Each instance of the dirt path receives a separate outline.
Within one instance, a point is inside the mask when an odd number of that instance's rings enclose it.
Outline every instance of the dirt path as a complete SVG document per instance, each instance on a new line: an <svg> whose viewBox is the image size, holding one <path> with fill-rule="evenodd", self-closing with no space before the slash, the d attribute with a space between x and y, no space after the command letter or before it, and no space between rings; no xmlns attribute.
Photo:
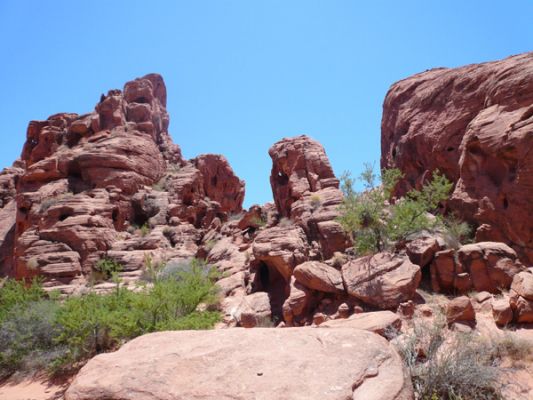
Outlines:
<svg viewBox="0 0 533 400"><path fill-rule="evenodd" d="M69 385L67 384L58 384L52 383L42 378L37 377L15 378L12 377L0 384L0 400L59 400L63 399L63 393Z"/></svg>

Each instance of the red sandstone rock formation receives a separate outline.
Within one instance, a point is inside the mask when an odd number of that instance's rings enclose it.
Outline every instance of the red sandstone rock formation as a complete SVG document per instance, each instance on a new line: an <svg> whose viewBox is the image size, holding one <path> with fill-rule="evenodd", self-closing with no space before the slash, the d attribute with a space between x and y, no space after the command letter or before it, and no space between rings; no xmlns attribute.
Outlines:
<svg viewBox="0 0 533 400"><path fill-rule="evenodd" d="M401 192L420 185L432 170L438 169L455 182L455 191L449 205L452 210L477 226L476 238L481 241L503 241L517 251L522 260L533 264L533 232L531 220L533 205L531 194L533 190L533 52L495 62L476 64L454 69L434 69L397 82L389 90L383 108L381 148L382 152L381 167L399 167L406 176L400 187Z"/></svg>
<svg viewBox="0 0 533 400"><path fill-rule="evenodd" d="M526 268L519 262L515 251L503 243L493 242L480 242L463 246L456 251L450 249L437 252L430 267L432 288L437 292L452 292L465 293L472 290L496 293L510 288L514 276Z"/></svg>
<svg viewBox="0 0 533 400"><path fill-rule="evenodd" d="M350 245L340 225L334 220L338 215L338 207L342 200L342 194L339 188L339 181L334 174L324 149L318 142L306 136L299 136L294 138L286 138L273 145L269 151L273 164L270 180L274 198L280 216L291 220L303 228L310 242L316 242L325 258L330 258L335 251L342 251Z"/></svg>
<svg viewBox="0 0 533 400"><path fill-rule="evenodd" d="M0 218L4 223L0 232L0 253L3 274L11 273L20 278L42 274L50 285L83 283L99 259L106 257L121 263L125 274L141 269L147 262L189 258L196 256L205 230L226 220L229 213L241 212L245 184L237 178L223 156L203 155L191 161L183 160L179 146L173 144L168 131L169 117L166 111L166 89L162 78L154 73L127 83L122 91L112 90L102 97L92 113L81 115L64 113L53 115L45 121L30 121L20 163L0 174ZM151 232L147 235L134 229L143 225Z"/></svg>

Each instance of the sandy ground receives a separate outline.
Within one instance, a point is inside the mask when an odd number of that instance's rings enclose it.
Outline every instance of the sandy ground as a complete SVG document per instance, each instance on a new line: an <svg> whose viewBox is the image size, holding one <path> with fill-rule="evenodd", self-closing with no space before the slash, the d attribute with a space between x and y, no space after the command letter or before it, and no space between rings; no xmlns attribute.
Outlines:
<svg viewBox="0 0 533 400"><path fill-rule="evenodd" d="M0 384L0 400L58 400L63 399L63 393L69 385L67 384L55 384L38 377L26 377L24 378L11 378Z"/></svg>

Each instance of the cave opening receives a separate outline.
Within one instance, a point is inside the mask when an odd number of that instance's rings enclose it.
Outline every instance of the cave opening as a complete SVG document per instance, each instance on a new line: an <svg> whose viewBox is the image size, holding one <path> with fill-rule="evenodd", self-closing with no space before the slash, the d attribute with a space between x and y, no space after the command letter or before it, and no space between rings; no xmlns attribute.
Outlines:
<svg viewBox="0 0 533 400"><path fill-rule="evenodd" d="M288 283L275 267L271 267L262 261L258 268L254 288L255 293L260 291L267 292L269 296L273 320L279 321L283 320L283 313L282 308L283 304L288 297L289 289Z"/></svg>

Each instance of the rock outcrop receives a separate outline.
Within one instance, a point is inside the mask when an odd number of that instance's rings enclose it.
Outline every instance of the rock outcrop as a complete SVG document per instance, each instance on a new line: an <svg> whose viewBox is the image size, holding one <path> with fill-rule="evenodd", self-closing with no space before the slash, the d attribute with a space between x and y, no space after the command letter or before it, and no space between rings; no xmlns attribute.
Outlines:
<svg viewBox="0 0 533 400"><path fill-rule="evenodd" d="M381 168L398 167L405 175L398 192L404 193L412 187L419 187L432 171L438 169L456 184L452 199L448 205L450 210L477 226L476 239L480 241L500 241L509 244L525 262L533 263L533 231L531 227L533 178L533 53L527 53L499 61L472 65L453 69L437 68L408 78L393 84L384 100L381 143L382 153Z"/></svg>
<svg viewBox="0 0 533 400"><path fill-rule="evenodd" d="M45 121L30 121L21 160L0 175L0 218L4 223L0 232L0 252L3 273L22 278L39 275L44 277L48 285L60 287L74 283L84 285L100 259L109 258L121 264L125 273L142 269L149 262L162 262L195 257L206 232L220 227L230 214L241 212L244 193L244 183L236 177L225 158L217 155L203 155L189 161L183 159L179 147L173 143L168 132L169 117L166 111L166 87L158 74L150 74L125 84L123 91L113 90L102 96L92 113L81 115L64 113L53 115Z"/></svg>
<svg viewBox="0 0 533 400"><path fill-rule="evenodd" d="M518 260L516 252L503 243L493 242L480 242L462 246L456 252L452 249L443 250L436 253L430 267L432 288L437 292L452 292L465 293L472 290L480 292L485 291L497 293L510 288L514 276L525 269L524 265Z"/></svg>
<svg viewBox="0 0 533 400"><path fill-rule="evenodd" d="M304 229L310 241L320 246L320 250L326 259L331 257L335 251L342 251L350 245L340 225L334 220L338 215L338 207L342 200L342 194L339 188L339 181L335 176L324 149L319 143L304 135L293 138L286 138L273 145L269 150L273 163L270 180L274 199L279 215L283 218L288 218Z"/></svg>
<svg viewBox="0 0 533 400"><path fill-rule="evenodd" d="M409 400L414 398L411 386L400 357L386 340L375 334L361 330L329 328L267 329L242 330L237 328L228 330L165 332L146 335L133 340L114 353L101 354L92 359L80 372L65 394L65 400L87 400L92 399L125 400L158 399L176 400L181 399L269 399L304 400L321 399Z"/></svg>

